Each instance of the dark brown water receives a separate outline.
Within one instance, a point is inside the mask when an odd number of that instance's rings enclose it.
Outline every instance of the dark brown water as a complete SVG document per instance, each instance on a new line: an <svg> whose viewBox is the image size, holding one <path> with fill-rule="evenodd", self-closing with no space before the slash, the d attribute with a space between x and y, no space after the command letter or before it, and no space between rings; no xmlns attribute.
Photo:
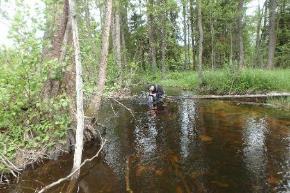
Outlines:
<svg viewBox="0 0 290 193"><path fill-rule="evenodd" d="M184 100L173 102L167 102L163 108L149 111L146 105L136 102L122 101L135 112L136 121L126 109L114 104L114 113L109 103L104 104L102 116L103 124L110 128L105 131L104 137L109 140L102 153L101 157L86 165L81 174L81 178L78 185L78 193L101 193L105 192L124 193L128 192L141 193L185 193L194 192L198 193L205 192L231 193L270 192L290 192L290 112L247 105L241 105L231 102L204 100ZM70 171L72 163L72 155L67 155L56 161L49 161L34 170L25 171L18 182L7 187L2 187L1 193L30 193L55 180L66 175ZM85 150L86 157L92 156L98 149L98 144L93 144ZM48 192L64 192L66 184L64 184Z"/></svg>

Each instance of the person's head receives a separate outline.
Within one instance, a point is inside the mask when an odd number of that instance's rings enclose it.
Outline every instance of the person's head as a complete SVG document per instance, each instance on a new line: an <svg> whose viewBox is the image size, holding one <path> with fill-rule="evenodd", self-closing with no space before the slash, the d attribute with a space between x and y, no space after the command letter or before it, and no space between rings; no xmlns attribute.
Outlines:
<svg viewBox="0 0 290 193"><path fill-rule="evenodd" d="M155 88L152 84L150 87L149 85L149 91L152 92L156 89Z"/></svg>

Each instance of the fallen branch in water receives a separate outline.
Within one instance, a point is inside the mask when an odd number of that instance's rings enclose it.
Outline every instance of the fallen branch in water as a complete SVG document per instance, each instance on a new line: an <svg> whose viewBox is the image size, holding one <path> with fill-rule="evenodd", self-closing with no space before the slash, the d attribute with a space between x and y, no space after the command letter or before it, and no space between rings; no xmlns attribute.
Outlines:
<svg viewBox="0 0 290 193"><path fill-rule="evenodd" d="M6 167L15 178L17 178L18 181L19 174L23 170L17 167L7 158L2 154L0 154L0 157L1 163L5 165ZM2 175L1 178L2 180Z"/></svg>
<svg viewBox="0 0 290 193"><path fill-rule="evenodd" d="M100 148L96 154L92 157L83 161L79 167L75 169L75 170L65 177L58 180L46 186L39 191L38 192L38 193L42 193L63 182L71 178L77 171L81 169L81 167L85 165L86 163L91 161L97 157L98 157L98 156L103 148L106 142L106 138L104 141L103 139L100 147Z"/></svg>
<svg viewBox="0 0 290 193"><path fill-rule="evenodd" d="M132 110L132 109L129 108L119 101L114 98L111 98L111 99L123 107L130 112L130 113L135 120L136 120L135 116Z"/></svg>
<svg viewBox="0 0 290 193"><path fill-rule="evenodd" d="M270 93L266 94L254 94L236 95L200 95L182 96L166 96L166 98L173 99L233 99L250 98L264 98L281 97L290 97L290 93Z"/></svg>
<svg viewBox="0 0 290 193"><path fill-rule="evenodd" d="M111 108L115 116L117 116L117 113L116 113L112 104L111 102Z"/></svg>

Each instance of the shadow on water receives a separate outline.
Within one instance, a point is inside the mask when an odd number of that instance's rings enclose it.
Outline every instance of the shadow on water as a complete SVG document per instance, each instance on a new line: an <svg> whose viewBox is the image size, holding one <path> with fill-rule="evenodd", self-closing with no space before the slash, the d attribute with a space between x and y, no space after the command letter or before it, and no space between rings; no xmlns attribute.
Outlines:
<svg viewBox="0 0 290 193"><path fill-rule="evenodd" d="M247 105L236 105L230 102L203 100L192 100L188 99L172 102L166 102L162 109L149 110L145 104L134 101L123 101L124 104L131 108L135 113L135 121L127 110L115 104L103 103L101 119L105 125L113 129L107 129L104 136L109 140L102 153L101 157L86 165L82 171L77 191L81 193L116 192L124 193L128 192L145 193L162 192L166 193L213 192L233 192L237 193L252 192L290 192L290 113L288 112ZM28 170L24 172L18 184L13 184L7 187L3 187L0 192L8 193L28 193L63 176L69 172L72 164L72 155L64 155L60 160L47 162L34 170ZM92 144L84 151L87 157L93 155L98 149L98 144ZM65 189L66 183L49 192L59 192Z"/></svg>

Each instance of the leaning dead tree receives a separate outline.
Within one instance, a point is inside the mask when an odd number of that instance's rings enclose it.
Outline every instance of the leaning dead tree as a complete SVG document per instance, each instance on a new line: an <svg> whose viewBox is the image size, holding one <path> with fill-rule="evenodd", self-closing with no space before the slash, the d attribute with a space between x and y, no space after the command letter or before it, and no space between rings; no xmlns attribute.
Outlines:
<svg viewBox="0 0 290 193"><path fill-rule="evenodd" d="M82 70L80 50L79 39L77 20L76 21L75 0L68 0L69 6L69 12L72 34L74 53L75 71L76 89L75 87L76 93L76 119L77 125L75 139L76 137L76 141L74 155L74 160L73 164L72 171L68 176L57 181L43 188L39 193L44 192L49 189L55 186L68 179L76 180L79 176L81 167L85 162L82 164L83 139L84 137L84 121L83 98L83 89ZM96 156L100 153L98 152Z"/></svg>
<svg viewBox="0 0 290 193"><path fill-rule="evenodd" d="M91 117L96 117L100 107L101 103L101 99L105 86L106 77L107 59L109 48L109 39L111 23L112 7L112 0L107 0L106 7L105 19L103 28L102 37L101 54L99 66L99 71L98 78L97 89L91 101L89 106L88 113Z"/></svg>
<svg viewBox="0 0 290 193"><path fill-rule="evenodd" d="M82 157L83 146L84 120L83 99L83 89L82 70L81 59L79 41L78 29L76 17L75 4L74 0L69 0L69 6L71 23L73 39L74 53L75 68L76 74L76 115L77 125L76 134L75 136L76 140L74 156L74 161L72 171L76 170L80 166ZM79 176L79 171L77 171L73 176L76 180Z"/></svg>

